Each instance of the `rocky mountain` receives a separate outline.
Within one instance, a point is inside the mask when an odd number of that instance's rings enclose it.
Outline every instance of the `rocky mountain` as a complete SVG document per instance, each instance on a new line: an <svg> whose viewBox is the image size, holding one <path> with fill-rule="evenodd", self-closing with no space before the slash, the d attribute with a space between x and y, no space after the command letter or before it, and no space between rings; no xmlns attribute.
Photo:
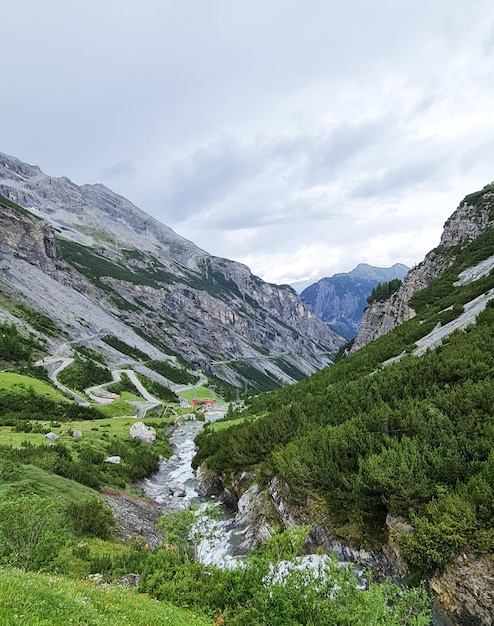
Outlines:
<svg viewBox="0 0 494 626"><path fill-rule="evenodd" d="M352 351L356 351L375 339L385 334L403 322L414 317L416 313L408 303L412 297L442 275L451 265L468 243L476 239L494 224L494 183L486 186L480 191L466 196L457 209L445 223L439 246L427 254L424 261L410 271L405 278L400 289L385 301L374 302L365 312Z"/></svg>
<svg viewBox="0 0 494 626"><path fill-rule="evenodd" d="M0 207L1 230L0 235L1 266L0 287L10 302L21 301L51 318L65 334L64 343L78 341L104 349L99 338L109 333L155 358L177 355L234 385L244 387L246 379L251 386L260 389L284 385L327 366L344 340L321 321L290 287L265 283L242 264L212 256L101 184L76 186L70 179L49 177L37 167L0 153L0 192L5 198ZM12 315L4 305L4 316ZM107 358L123 358L112 353Z"/></svg>
<svg viewBox="0 0 494 626"><path fill-rule="evenodd" d="M360 264L349 273L340 273L322 279L303 290L300 297L309 304L313 312L327 322L328 326L349 340L356 336L362 319L364 310L367 306L367 299L374 287L381 283L387 282L393 279L402 279L410 269L402 264L396 264L389 268L379 268L364 264Z"/></svg>

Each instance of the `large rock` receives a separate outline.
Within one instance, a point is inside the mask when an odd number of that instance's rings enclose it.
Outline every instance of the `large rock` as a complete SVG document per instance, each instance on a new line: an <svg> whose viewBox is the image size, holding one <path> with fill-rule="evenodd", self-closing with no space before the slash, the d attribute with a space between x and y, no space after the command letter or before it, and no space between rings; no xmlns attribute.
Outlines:
<svg viewBox="0 0 494 626"><path fill-rule="evenodd" d="M168 489L170 493L173 497L177 498L185 497L186 493L184 484L180 482L176 481L174 482L173 482L168 485Z"/></svg>
<svg viewBox="0 0 494 626"><path fill-rule="evenodd" d="M492 626L494 622L494 555L482 555L464 554L459 556L445 568L443 572L433 577L430 581L430 587L440 604L454 624L474 626Z"/></svg>
<svg viewBox="0 0 494 626"><path fill-rule="evenodd" d="M105 459L104 458L104 463L113 464L120 464L121 462L121 457L117 455L113 456L110 456Z"/></svg>
<svg viewBox="0 0 494 626"><path fill-rule="evenodd" d="M135 422L130 429L130 437L138 439L148 444L152 444L156 438L156 431L154 428L146 426L143 422Z"/></svg>

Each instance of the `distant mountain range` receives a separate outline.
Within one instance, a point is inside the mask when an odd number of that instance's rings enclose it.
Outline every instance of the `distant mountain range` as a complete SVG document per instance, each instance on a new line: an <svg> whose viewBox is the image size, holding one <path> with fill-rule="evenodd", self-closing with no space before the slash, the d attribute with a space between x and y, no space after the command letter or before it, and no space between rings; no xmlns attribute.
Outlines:
<svg viewBox="0 0 494 626"><path fill-rule="evenodd" d="M349 273L340 273L322 279L303 290L300 297L309 304L313 312L324 320L328 326L349 340L357 335L364 311L367 306L367 298L378 284L395 279L403 279L409 270L407 266L398 263L389 268L380 268L365 264L360 264Z"/></svg>

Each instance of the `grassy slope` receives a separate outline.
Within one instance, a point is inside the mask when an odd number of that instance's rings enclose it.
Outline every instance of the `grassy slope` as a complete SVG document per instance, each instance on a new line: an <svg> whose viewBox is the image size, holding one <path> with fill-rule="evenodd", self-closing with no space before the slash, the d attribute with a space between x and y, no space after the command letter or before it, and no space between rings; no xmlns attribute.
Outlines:
<svg viewBox="0 0 494 626"><path fill-rule="evenodd" d="M31 377L9 372L0 372L0 390L14 391L24 391L32 388L34 392L38 395L50 398L56 402L68 402L67 398L59 391L49 384L37 379Z"/></svg>
<svg viewBox="0 0 494 626"><path fill-rule="evenodd" d="M81 626L121 626L127 624L134 626L207 626L211 622L188 611L170 606L163 602L157 602L134 591L112 586L99 587L89 582L71 580L60 576L26 573L9 569L0 570L0 623L4 626L66 626L70 624L77 624Z"/></svg>
<svg viewBox="0 0 494 626"><path fill-rule="evenodd" d="M61 498L67 501L82 501L96 494L94 490L79 483L45 471L32 465L24 465L18 469L8 482L0 483L0 498L4 497L6 492L14 485L20 490L24 488L29 490L29 492L41 495Z"/></svg>

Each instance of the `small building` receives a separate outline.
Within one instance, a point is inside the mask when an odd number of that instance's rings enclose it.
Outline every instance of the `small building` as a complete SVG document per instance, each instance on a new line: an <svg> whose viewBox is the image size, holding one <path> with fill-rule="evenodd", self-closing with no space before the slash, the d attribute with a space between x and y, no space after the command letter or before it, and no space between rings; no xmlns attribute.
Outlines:
<svg viewBox="0 0 494 626"><path fill-rule="evenodd" d="M193 407L200 406L207 406L216 404L216 399L209 398L205 399L201 399L200 398L196 399L192 399L192 405Z"/></svg>

